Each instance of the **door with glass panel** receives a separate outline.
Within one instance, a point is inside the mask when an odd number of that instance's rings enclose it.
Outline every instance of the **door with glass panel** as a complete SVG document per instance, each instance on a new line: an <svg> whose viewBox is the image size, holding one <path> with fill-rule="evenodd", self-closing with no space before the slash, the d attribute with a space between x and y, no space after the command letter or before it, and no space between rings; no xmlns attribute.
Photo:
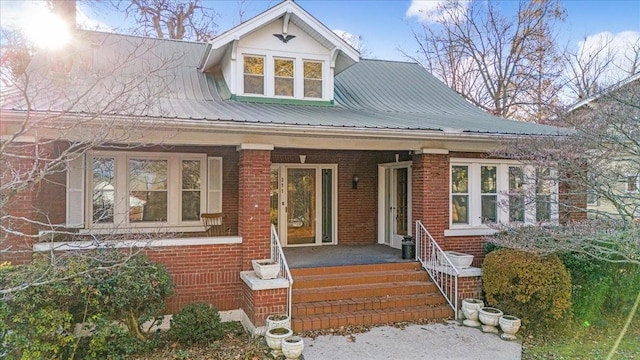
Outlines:
<svg viewBox="0 0 640 360"><path fill-rule="evenodd" d="M335 226L334 176L335 172L332 167L320 166L274 165L271 170L271 221L276 226L281 242L287 246L296 246L330 244L335 243Z"/></svg>

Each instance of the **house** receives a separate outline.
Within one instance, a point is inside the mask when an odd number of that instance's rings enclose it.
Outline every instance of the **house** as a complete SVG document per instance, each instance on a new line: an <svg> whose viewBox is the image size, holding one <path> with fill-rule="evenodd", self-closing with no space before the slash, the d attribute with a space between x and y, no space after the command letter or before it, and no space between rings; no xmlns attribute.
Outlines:
<svg viewBox="0 0 640 360"><path fill-rule="evenodd" d="M293 1L284 1L206 43L157 39L77 30L74 45L60 53L46 53L35 56L25 76L24 92L3 90L1 109L3 139L12 139L16 149L32 157L4 157L3 179L21 171L47 166L47 159L66 159L64 172L55 167L37 184L25 190L6 207L14 228L34 237L6 233L6 243L27 253L13 255L12 261L29 261L31 251L61 251L96 247L96 242L68 241L76 235L131 237L115 246L148 245L151 258L164 263L173 274L177 292L168 305L170 313L191 302L204 301L241 318L250 326L262 326L267 314L286 311L291 283L282 279L261 283L249 278L253 259L274 258L273 237L286 249L377 245L400 250L404 236L418 236L418 258L429 260L427 239L431 236L440 248L475 255L474 265L480 266L483 256L482 235L492 232L485 222L558 222L557 184L531 185L522 180L526 171L516 162L486 156L500 142L534 135L557 136L557 128L494 117L478 110L416 63L361 59L359 53ZM224 213L228 236L205 236L200 213ZM480 296L478 271L457 286L452 305L461 297ZM504 202L530 204L521 210L497 206ZM160 240L144 243L142 234L164 235ZM23 221L34 218L43 220L37 223ZM54 232L54 242L45 240Z"/></svg>
<svg viewBox="0 0 640 360"><path fill-rule="evenodd" d="M640 219L640 158L637 140L639 133L637 104L640 99L640 73L637 73L595 94L576 103L567 110L567 121L585 134L579 138L594 145L588 164L589 168L586 184L588 195L586 207L591 218L610 217Z"/></svg>

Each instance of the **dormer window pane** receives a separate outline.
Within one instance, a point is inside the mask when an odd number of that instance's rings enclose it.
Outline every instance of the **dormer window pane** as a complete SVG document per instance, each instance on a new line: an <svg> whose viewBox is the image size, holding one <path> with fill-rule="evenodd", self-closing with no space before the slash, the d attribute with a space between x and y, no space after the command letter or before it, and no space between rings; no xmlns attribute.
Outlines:
<svg viewBox="0 0 640 360"><path fill-rule="evenodd" d="M316 62L304 61L304 97L317 98L322 98L322 62Z"/></svg>
<svg viewBox="0 0 640 360"><path fill-rule="evenodd" d="M257 94L264 95L264 58L255 56L244 56L244 93Z"/></svg>
<svg viewBox="0 0 640 360"><path fill-rule="evenodd" d="M275 89L274 93L278 96L288 96L292 97L294 94L294 61L287 59L274 59L274 63Z"/></svg>

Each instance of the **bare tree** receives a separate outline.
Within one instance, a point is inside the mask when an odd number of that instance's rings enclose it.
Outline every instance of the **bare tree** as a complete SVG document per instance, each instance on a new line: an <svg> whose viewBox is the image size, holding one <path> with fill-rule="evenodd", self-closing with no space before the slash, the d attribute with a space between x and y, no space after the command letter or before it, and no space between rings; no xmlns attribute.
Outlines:
<svg viewBox="0 0 640 360"><path fill-rule="evenodd" d="M574 51L566 51L563 56L567 65L568 78L566 82L568 89L572 92L576 99L585 99L603 90L606 86L609 71L614 62L615 52L611 45L613 40L610 38L601 38L594 44L585 37L581 43L583 45Z"/></svg>
<svg viewBox="0 0 640 360"><path fill-rule="evenodd" d="M498 116L511 117L532 121L540 121L549 112L541 109L551 103L559 90L556 80L560 73L557 63L558 55L555 44L554 25L565 18L565 11L557 0L537 0L533 1L520 1L517 12L510 17L502 13L496 2L473 1L469 2L447 1L437 8L433 23L424 24L420 33L414 31L414 37L420 48L415 55L404 55L422 64L435 75L474 104L485 110Z"/></svg>
<svg viewBox="0 0 640 360"><path fill-rule="evenodd" d="M608 261L640 264L640 192L638 188L640 177L640 79L636 76L609 89L598 98L583 105L567 114L563 120L573 131L560 138L539 138L507 144L504 151L495 154L510 157L537 168L558 168L555 179L563 189L564 195L559 197L557 206L564 215L563 225L556 227L525 227L514 229L505 226L499 229L508 231L488 240L499 244L541 253L564 251L570 251Z"/></svg>
<svg viewBox="0 0 640 360"><path fill-rule="evenodd" d="M74 228L65 223L65 214L49 212L51 202L65 202L65 174L89 151L96 149L129 148L142 148L161 143L175 133L167 129L165 137L145 140L150 131L161 129L165 125L163 120L152 120L135 114L152 113L161 118L164 110L157 100L166 95L169 68L180 65L183 55L170 47L163 47L159 40L92 32L78 31L74 44L62 49L37 51L20 77L14 76L13 66L1 67L2 92L0 99L0 197L0 259L28 262L34 254L33 243L42 241L69 240L87 240L99 245L104 239L115 240L123 237L116 235L117 229L101 236L82 235ZM46 276L47 269L43 269L21 285L0 289L0 295L57 280ZM136 240L130 251L131 256L144 248L147 242L159 236L130 235L126 238ZM52 267L65 256L88 254L79 246L77 251L54 252L52 248L49 254ZM78 198L75 206L79 208L84 199ZM50 235L43 238L43 231Z"/></svg>
<svg viewBox="0 0 640 360"><path fill-rule="evenodd" d="M117 10L123 11L125 15L134 19L137 25L131 31L132 33L147 36L154 36L161 39L165 38L183 40L207 41L215 36L217 28L215 20L217 15L213 9L207 7L199 0L133 0L131 1L118 1L113 3Z"/></svg>

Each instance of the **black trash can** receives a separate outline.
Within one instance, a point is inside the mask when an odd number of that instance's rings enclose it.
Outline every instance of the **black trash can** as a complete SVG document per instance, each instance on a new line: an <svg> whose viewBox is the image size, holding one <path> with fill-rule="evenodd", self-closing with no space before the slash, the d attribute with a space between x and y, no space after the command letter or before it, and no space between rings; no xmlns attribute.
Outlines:
<svg viewBox="0 0 640 360"><path fill-rule="evenodd" d="M402 244L402 259L408 260L411 259L415 259L415 243L413 237L409 235L407 235L403 237Z"/></svg>

